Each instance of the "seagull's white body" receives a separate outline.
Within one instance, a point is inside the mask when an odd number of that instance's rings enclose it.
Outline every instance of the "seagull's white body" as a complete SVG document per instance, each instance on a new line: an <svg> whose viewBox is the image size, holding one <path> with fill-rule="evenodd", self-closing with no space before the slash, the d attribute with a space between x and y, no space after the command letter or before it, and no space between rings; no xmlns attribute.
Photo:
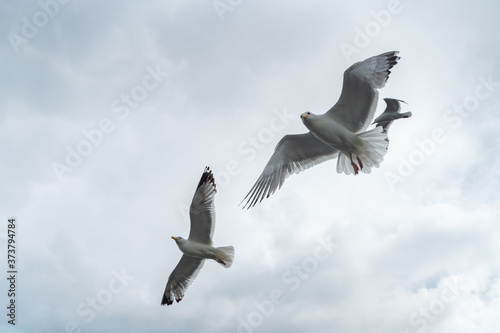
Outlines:
<svg viewBox="0 0 500 333"><path fill-rule="evenodd" d="M196 241L192 241L188 239L184 239L180 237L173 238L175 239L177 245L182 252L186 255L193 258L202 259L212 259L220 263L228 269L232 264L231 258L226 258L225 254L233 247L224 247L220 248L214 247L210 245L201 243Z"/></svg>
<svg viewBox="0 0 500 333"><path fill-rule="evenodd" d="M375 129L357 134L349 130L333 119L328 114L320 115L315 115L308 112L301 116L304 124L318 140L338 151L337 173L357 174L360 170L365 173L370 173L373 167L378 167L382 161L387 149L387 135L380 127Z"/></svg>
<svg viewBox="0 0 500 333"><path fill-rule="evenodd" d="M181 238L176 238L175 240L177 245L182 252L186 255L196 258L203 259L215 259L215 248L210 245L188 240Z"/></svg>
<svg viewBox="0 0 500 333"><path fill-rule="evenodd" d="M299 172L325 161L338 157L337 166L337 173L356 174L360 172L370 173L372 168L379 166L387 150L387 133L380 127L365 131L373 119L378 99L378 89L384 87L390 73L390 69L399 61L398 52L394 51L378 55L352 65L344 73L343 87L338 102L324 114L317 115L307 112L301 115L304 125L309 129L308 133L284 136L277 145L274 152L262 173L243 201L249 198L243 207L249 208L272 194L283 185L284 181L290 174Z"/></svg>
<svg viewBox="0 0 500 333"><path fill-rule="evenodd" d="M227 268L231 267L234 257L234 246L218 247L212 247L212 240L215 224L215 214L214 199L216 191L215 181L212 173L207 166L202 176L195 192L190 208L191 231L187 240L181 237L172 237L183 254L179 262L170 275L163 295L161 305L171 305L175 299L178 303L183 298L186 290L195 278L203 266L205 259L212 259Z"/></svg>
<svg viewBox="0 0 500 333"><path fill-rule="evenodd" d="M304 124L317 139L326 144L338 150L349 152L354 151L358 146L362 144L362 140L354 133L350 131L329 117L324 117L321 115L315 115L310 113L306 116L302 116L302 120Z"/></svg>

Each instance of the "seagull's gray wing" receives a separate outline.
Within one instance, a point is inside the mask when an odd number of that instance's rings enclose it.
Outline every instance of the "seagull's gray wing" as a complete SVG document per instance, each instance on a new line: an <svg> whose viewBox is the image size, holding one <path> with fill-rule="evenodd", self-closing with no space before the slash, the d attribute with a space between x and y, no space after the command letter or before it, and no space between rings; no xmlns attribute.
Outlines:
<svg viewBox="0 0 500 333"><path fill-rule="evenodd" d="M206 167L195 192L190 208L190 213L191 227L188 239L194 241L205 244L212 245L212 238L215 226L215 214L214 199L216 191L215 181L211 170L207 167Z"/></svg>
<svg viewBox="0 0 500 333"><path fill-rule="evenodd" d="M204 259L200 259L184 255L183 255L179 262L170 275L163 295L161 305L171 305L174 299L178 302L183 299L184 294L188 287L197 276L204 263Z"/></svg>
<svg viewBox="0 0 500 333"><path fill-rule="evenodd" d="M384 112L375 119L373 123L377 123L376 127L377 126L382 126L384 132L387 132L390 126L394 120L402 118L407 118L411 117L412 113L411 112L399 113L401 109L400 102L405 103L404 101L396 99L390 98L384 98L385 103L386 102L387 106Z"/></svg>
<svg viewBox="0 0 500 333"><path fill-rule="evenodd" d="M281 187L287 177L293 173L298 173L304 170L320 163L336 157L338 151L318 140L311 132L301 134L284 136L277 145L273 154L260 176L242 202L249 198L243 207L248 209L272 194Z"/></svg>
<svg viewBox="0 0 500 333"><path fill-rule="evenodd" d="M395 65L400 58L397 51L393 51L369 58L361 62L356 63L351 66L344 72L344 76L342 92L338 101L326 114L331 117L337 122L341 124L354 133L365 130L369 125L373 118L378 100L378 93L377 89L384 87L390 73L390 69Z"/></svg>

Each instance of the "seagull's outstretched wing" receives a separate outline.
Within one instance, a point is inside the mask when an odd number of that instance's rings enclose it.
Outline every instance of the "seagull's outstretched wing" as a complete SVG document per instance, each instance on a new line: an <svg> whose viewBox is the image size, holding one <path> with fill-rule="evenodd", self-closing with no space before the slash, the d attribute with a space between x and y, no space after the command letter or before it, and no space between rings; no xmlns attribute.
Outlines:
<svg viewBox="0 0 500 333"><path fill-rule="evenodd" d="M352 132L356 133L365 130L369 125L373 118L378 100L378 93L377 89L384 87L390 73L390 69L395 65L400 58L397 51L392 51L375 56L354 64L345 71L341 96L337 102L326 114L333 118L337 122L343 125Z"/></svg>
<svg viewBox="0 0 500 333"><path fill-rule="evenodd" d="M281 187L287 177L293 173L298 173L304 170L320 163L336 157L338 151L318 140L312 133L308 133L295 135L287 135L283 137L277 145L273 154L260 176L242 202L249 198L243 207L248 209L272 194Z"/></svg>
<svg viewBox="0 0 500 333"><path fill-rule="evenodd" d="M188 239L205 244L212 245L212 238L215 226L215 215L214 198L216 191L215 181L211 170L207 167L206 167L195 192L190 208L190 213L191 227Z"/></svg>
<svg viewBox="0 0 500 333"><path fill-rule="evenodd" d="M204 259L199 259L189 256L183 255L179 262L170 275L166 286L162 300L161 305L171 305L175 299L178 303L183 298L184 294L188 287L196 277L204 263Z"/></svg>
<svg viewBox="0 0 500 333"><path fill-rule="evenodd" d="M384 112L375 119L373 123L377 123L376 127L377 126L382 126L384 132L387 132L389 128L393 121L402 118L407 118L411 117L412 113L410 112L400 113L401 107L400 103L407 103L401 100L390 98L384 98L385 103L386 102L387 106Z"/></svg>

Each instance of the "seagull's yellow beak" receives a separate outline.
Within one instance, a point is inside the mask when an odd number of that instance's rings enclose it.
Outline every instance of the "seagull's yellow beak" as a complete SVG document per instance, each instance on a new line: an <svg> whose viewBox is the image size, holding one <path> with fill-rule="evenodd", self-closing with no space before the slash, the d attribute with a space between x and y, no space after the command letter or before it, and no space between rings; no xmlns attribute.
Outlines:
<svg viewBox="0 0 500 333"><path fill-rule="evenodd" d="M304 119L308 117L309 116L305 113L301 114L300 118L301 116L301 119Z"/></svg>
<svg viewBox="0 0 500 333"><path fill-rule="evenodd" d="M177 240L178 238L173 236L171 237L173 240Z"/></svg>

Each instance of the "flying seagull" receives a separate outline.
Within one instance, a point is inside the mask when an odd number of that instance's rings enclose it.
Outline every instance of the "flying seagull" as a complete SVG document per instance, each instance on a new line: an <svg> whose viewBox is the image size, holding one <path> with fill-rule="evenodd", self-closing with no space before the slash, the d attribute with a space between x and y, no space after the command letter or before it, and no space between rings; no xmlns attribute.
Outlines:
<svg viewBox="0 0 500 333"><path fill-rule="evenodd" d="M337 173L358 174L360 170L365 173L370 173L373 167L378 167L382 161L387 149L387 135L380 126L362 133L372 122L378 100L378 89L384 87L392 68L400 58L396 50L378 55L352 65L344 72L343 87L339 100L329 111L321 115L316 115L306 111L300 116L304 125L309 129L309 133L289 135L284 136L278 143L273 154L260 176L243 201L247 200L243 207L248 209L272 194L281 187L288 176L293 173L297 173L323 162L338 157L337 166Z"/></svg>
<svg viewBox="0 0 500 333"><path fill-rule="evenodd" d="M393 121L399 119L404 118L408 118L412 116L411 112L400 113L401 107L400 102L405 103L404 101L396 99L390 98L383 98L387 105L385 111L381 115L376 118L372 124L378 124L375 126L381 126L384 132L387 132L389 128Z"/></svg>
<svg viewBox="0 0 500 333"><path fill-rule="evenodd" d="M215 215L214 198L216 191L216 187L212 171L206 167L195 192L190 208L191 231L187 240L181 237L172 237L183 254L179 262L170 275L162 298L161 305L171 305L174 299L178 302L182 299L187 288L196 277L204 263L205 259L212 259L227 268L232 266L234 255L234 246L218 247L212 247L212 240L215 224Z"/></svg>

